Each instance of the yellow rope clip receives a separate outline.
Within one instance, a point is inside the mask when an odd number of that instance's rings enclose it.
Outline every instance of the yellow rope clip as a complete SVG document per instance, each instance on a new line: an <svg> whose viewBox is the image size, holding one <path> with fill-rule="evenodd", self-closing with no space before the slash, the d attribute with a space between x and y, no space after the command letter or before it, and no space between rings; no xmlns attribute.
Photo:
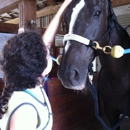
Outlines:
<svg viewBox="0 0 130 130"><path fill-rule="evenodd" d="M98 42L97 41L93 41L93 44L94 42L96 46L93 46L93 48L97 50L97 49L101 50L106 54L110 54L111 52L111 47L110 46L100 47ZM110 51L107 51L108 48Z"/></svg>

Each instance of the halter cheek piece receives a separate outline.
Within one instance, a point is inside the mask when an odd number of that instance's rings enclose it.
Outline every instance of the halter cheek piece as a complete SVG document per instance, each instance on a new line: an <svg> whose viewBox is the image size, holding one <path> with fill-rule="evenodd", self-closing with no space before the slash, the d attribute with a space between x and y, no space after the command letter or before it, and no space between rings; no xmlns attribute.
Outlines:
<svg viewBox="0 0 130 130"><path fill-rule="evenodd" d="M97 49L102 50L105 54L109 54L111 53L107 51L108 49L111 50L111 47L110 46L100 47L98 42L96 41L90 41L90 40L79 35L73 34L67 34L64 36L63 43L65 43L65 41L72 40L77 41L87 46L94 48L96 51ZM56 58L55 59L52 55L51 57L53 61L55 61L59 66L61 61L62 55L60 55Z"/></svg>
<svg viewBox="0 0 130 130"><path fill-rule="evenodd" d="M111 47L112 46L107 46L101 47L98 42L99 41L101 40L110 32L112 23L113 22L117 23L118 22L114 20L113 16L114 16L112 11L111 10L111 2L109 2L109 19L108 21L109 27L105 33L96 41L92 41L86 38L76 34L70 34L70 33L65 35L63 41L63 45L66 41L71 40L73 40L83 44L89 47L91 47L95 49L96 50L102 50L105 54L109 54L113 57L115 58L119 58L123 56L125 54L126 54L130 53L130 49L124 49L120 46L118 45ZM60 60L61 62L62 55L58 56L57 58L55 58L51 56L52 57L52 61L53 59L59 66L60 64ZM126 29L130 27L130 25L126 27Z"/></svg>
<svg viewBox="0 0 130 130"><path fill-rule="evenodd" d="M101 50L106 54L111 54L112 57L117 58L121 58L119 57L123 56L123 54L127 54L130 53L130 49L126 49L124 50L121 46L117 45L113 47L107 46L101 47L97 41L92 41L79 35L73 34L67 34L64 36L63 43L65 43L65 41L72 40L79 42L89 47L91 47L95 49L96 50ZM53 61L55 61L59 66L62 58L62 55L60 55L56 58L55 59L52 55L51 57ZM110 51L107 51L108 50Z"/></svg>
<svg viewBox="0 0 130 130"><path fill-rule="evenodd" d="M130 53L130 49L124 49L120 46L118 45L112 46L114 47L108 46L101 47L98 42L99 41L92 41L86 38L79 35L73 34L67 34L64 36L63 43L65 43L65 41L72 40L79 42L89 47L91 47L95 49L96 50L102 50L105 54L109 54L113 57L115 58L119 58L123 56L125 54L126 54ZM110 31L108 29L105 34L106 34ZM104 34L103 38L105 36Z"/></svg>

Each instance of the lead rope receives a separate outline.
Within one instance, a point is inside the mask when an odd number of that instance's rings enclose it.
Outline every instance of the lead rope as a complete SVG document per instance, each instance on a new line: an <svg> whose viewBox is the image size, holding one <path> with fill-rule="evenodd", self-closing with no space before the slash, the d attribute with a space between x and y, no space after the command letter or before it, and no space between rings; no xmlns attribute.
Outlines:
<svg viewBox="0 0 130 130"><path fill-rule="evenodd" d="M118 128L124 119L130 106L130 96L128 100L127 106L122 116L117 124L111 129L107 127L103 120L100 116L99 113L98 98L97 93L95 89L95 87L92 81L93 79L93 68L92 70L93 64L91 63L88 68L89 72L89 76L88 74L89 78L89 82L90 80L89 86L91 93L95 103L94 105L95 107L95 115L96 117L100 122L104 128L106 130L114 130Z"/></svg>
<svg viewBox="0 0 130 130"><path fill-rule="evenodd" d="M124 119L127 113L130 106L130 96L129 96L127 105L125 110L122 116L117 124L112 128L111 129L107 127L105 123L101 117L100 117L99 113L98 98L97 91L96 93L95 87L92 81L93 79L93 73L94 73L92 68L93 66L93 64L91 63L88 68L89 74L88 72L89 81L89 85L88 85L90 89L92 96L94 100L95 111L95 115L96 117L104 128L106 130L114 130L118 128ZM57 58L57 59L52 56L51 56L54 61L57 62L59 61L59 58ZM60 59L61 61L61 56Z"/></svg>
<svg viewBox="0 0 130 130"><path fill-rule="evenodd" d="M47 77L49 76L45 77L45 78L44 82L43 87L50 102L50 97L48 87L48 81L51 80Z"/></svg>

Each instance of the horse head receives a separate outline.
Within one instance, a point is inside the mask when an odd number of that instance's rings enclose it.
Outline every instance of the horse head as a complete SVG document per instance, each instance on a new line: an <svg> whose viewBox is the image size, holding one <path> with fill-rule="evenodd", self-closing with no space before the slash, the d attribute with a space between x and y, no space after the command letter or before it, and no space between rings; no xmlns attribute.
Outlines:
<svg viewBox="0 0 130 130"><path fill-rule="evenodd" d="M66 27L68 34L67 36L73 34L75 34L79 36L83 36L83 37L88 39L91 41L96 41L102 37L108 29L109 23L109 14L110 16L109 7L110 1L108 0L74 0L68 9L64 16L65 24L66 22ZM81 90L85 88L86 84L88 81L87 74L88 76L88 67L91 63L95 57L95 51L90 44L90 42L88 45L82 44L82 40L84 40L78 37L76 41L73 37L73 39L66 38L64 42L64 48L61 63L58 72L58 77L66 88L78 90ZM101 47L102 45L103 47L105 42L106 44L106 40L104 37L100 42Z"/></svg>

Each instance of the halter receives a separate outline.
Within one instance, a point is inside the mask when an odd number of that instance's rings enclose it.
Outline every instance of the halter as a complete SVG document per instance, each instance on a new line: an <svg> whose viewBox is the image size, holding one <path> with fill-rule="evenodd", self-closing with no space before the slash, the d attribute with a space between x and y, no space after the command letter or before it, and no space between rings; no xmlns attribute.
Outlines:
<svg viewBox="0 0 130 130"><path fill-rule="evenodd" d="M112 20L117 23L117 21L115 21L115 20L111 18L111 20L110 19L109 22L109 27L107 31L96 41L92 41L86 38L76 34L70 34L70 33L65 35L63 40L63 44L64 43L69 40L73 40L83 44L89 47L91 47L95 49L96 50L101 50L106 54L111 54L111 56L115 58L119 58L123 56L125 54L126 54L130 53L130 48L126 49L123 49L121 46L117 45L113 47L109 46L107 46L101 47L98 42L99 41L100 41L109 33L111 24L111 21ZM127 27L128 28L130 25ZM111 51L106 51L109 50Z"/></svg>
<svg viewBox="0 0 130 130"><path fill-rule="evenodd" d="M113 22L117 23L117 21L113 19L114 15L111 8L111 3L109 0L109 9L108 14L109 12L108 24L109 26L105 33L96 41L92 41L86 38L76 34L70 33L70 32L64 36L63 43L65 43L67 41L71 40L76 41L85 45L89 47L91 47L95 49L96 50L101 50L106 54L111 54L111 56L115 58L119 58L125 54L126 54L130 53L130 49L125 49L125 50L120 46L117 45L113 47L109 46L106 46L102 47L99 45L99 41L100 41L110 32L111 28L112 21Z"/></svg>
<svg viewBox="0 0 130 130"><path fill-rule="evenodd" d="M111 47L110 46L100 47L99 43L96 41L92 41L86 38L76 34L67 34L64 36L63 43L65 43L65 41L72 40L77 41L87 46L94 48L96 51L97 49L102 50L105 54L109 54L111 53L106 50L109 49L111 50ZM107 32L109 32L108 30Z"/></svg>
<svg viewBox="0 0 130 130"><path fill-rule="evenodd" d="M69 40L73 40L83 44L89 47L91 47L95 49L95 50L99 50L97 49L101 50L106 54L110 54L111 53L111 47L110 46L100 47L99 43L98 42L102 40L110 31L111 27L111 24L113 21L112 22L113 18L113 14L111 8L111 3L109 0L109 7L108 14L109 12L108 24L109 26L105 33L96 41L92 41L86 38L76 34L72 34L70 31L68 35L67 33L64 37L63 42L64 43ZM109 50L110 50L110 51L106 51Z"/></svg>

